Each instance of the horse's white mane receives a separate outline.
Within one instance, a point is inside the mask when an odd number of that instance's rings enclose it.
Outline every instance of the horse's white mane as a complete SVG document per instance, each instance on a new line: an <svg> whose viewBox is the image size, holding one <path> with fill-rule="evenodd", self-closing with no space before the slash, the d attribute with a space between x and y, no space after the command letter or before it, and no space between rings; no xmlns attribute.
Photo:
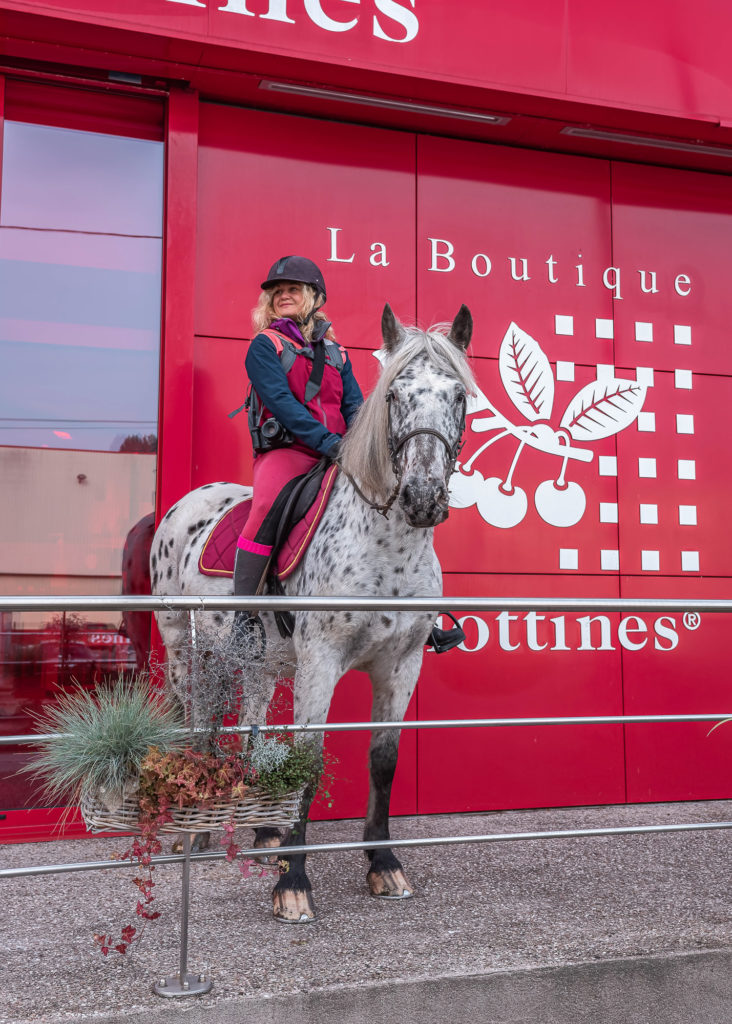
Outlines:
<svg viewBox="0 0 732 1024"><path fill-rule="evenodd" d="M426 356L426 364L444 376L460 382L468 393L475 393L477 385L464 352L448 338L452 324L438 323L425 330L408 326L401 326L402 339L395 351L386 354L383 348L382 369L376 386L359 411L343 442L340 460L345 471L354 478L374 501L385 501L393 488L394 480L387 443L389 425L387 394L393 383L417 356Z"/></svg>

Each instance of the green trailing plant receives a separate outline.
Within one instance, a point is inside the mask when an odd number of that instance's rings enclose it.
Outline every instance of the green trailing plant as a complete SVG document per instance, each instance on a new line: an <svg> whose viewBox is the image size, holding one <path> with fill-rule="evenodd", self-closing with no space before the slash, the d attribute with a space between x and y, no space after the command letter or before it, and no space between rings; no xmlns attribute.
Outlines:
<svg viewBox="0 0 732 1024"><path fill-rule="evenodd" d="M36 717L36 724L41 732L57 734L57 738L42 740L32 762L24 769L40 782L45 794L51 801L78 804L85 798L98 798L111 809L120 805L125 796L137 789L140 769L151 747L167 751L182 747L186 737L180 732L183 722L179 708L168 695L153 686L146 674L142 673L131 679L120 675L117 680L100 686L93 692L81 688L62 694L50 708Z"/></svg>

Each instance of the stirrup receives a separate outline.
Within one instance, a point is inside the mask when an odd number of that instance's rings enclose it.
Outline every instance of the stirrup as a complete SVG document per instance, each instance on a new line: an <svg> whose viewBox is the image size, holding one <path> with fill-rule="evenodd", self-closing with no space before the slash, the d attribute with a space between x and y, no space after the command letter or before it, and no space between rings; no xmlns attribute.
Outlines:
<svg viewBox="0 0 732 1024"><path fill-rule="evenodd" d="M239 654L253 661L259 661L263 659L266 647L266 635L263 623L258 615L245 611L236 611L231 633L232 640L237 649Z"/></svg>
<svg viewBox="0 0 732 1024"><path fill-rule="evenodd" d="M435 624L432 629L425 645L434 649L436 653L444 653L456 647L466 639L465 633L454 616L449 612L443 612L442 614L446 615L454 622L454 627L448 630L439 629Z"/></svg>

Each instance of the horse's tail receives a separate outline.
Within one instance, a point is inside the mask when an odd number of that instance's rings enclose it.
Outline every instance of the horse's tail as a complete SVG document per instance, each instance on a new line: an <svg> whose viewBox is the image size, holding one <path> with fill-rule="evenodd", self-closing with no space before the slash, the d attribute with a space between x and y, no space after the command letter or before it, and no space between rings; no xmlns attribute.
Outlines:
<svg viewBox="0 0 732 1024"><path fill-rule="evenodd" d="M153 536L150 552L150 570L151 592L154 596L167 595L181 595L181 588L179 551L180 545L180 528L174 519L178 507L174 505L159 524ZM188 630L188 614L184 611L155 611L155 616L162 639L170 657Z"/></svg>

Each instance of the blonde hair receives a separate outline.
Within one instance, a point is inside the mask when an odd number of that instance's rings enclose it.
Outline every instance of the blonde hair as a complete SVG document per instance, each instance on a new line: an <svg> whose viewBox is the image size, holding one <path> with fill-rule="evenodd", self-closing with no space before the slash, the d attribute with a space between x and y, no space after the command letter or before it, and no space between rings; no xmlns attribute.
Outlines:
<svg viewBox="0 0 732 1024"><path fill-rule="evenodd" d="M313 330L315 321L327 321L326 315L319 308L311 317L310 315L315 307L317 295L314 287L306 283L302 283L304 300L300 316L296 322L304 338L308 342L312 340ZM273 301L275 286L262 290L257 304L252 311L252 322L255 333L266 330L278 317L273 308ZM335 342L335 334L331 326L326 333L325 337Z"/></svg>

